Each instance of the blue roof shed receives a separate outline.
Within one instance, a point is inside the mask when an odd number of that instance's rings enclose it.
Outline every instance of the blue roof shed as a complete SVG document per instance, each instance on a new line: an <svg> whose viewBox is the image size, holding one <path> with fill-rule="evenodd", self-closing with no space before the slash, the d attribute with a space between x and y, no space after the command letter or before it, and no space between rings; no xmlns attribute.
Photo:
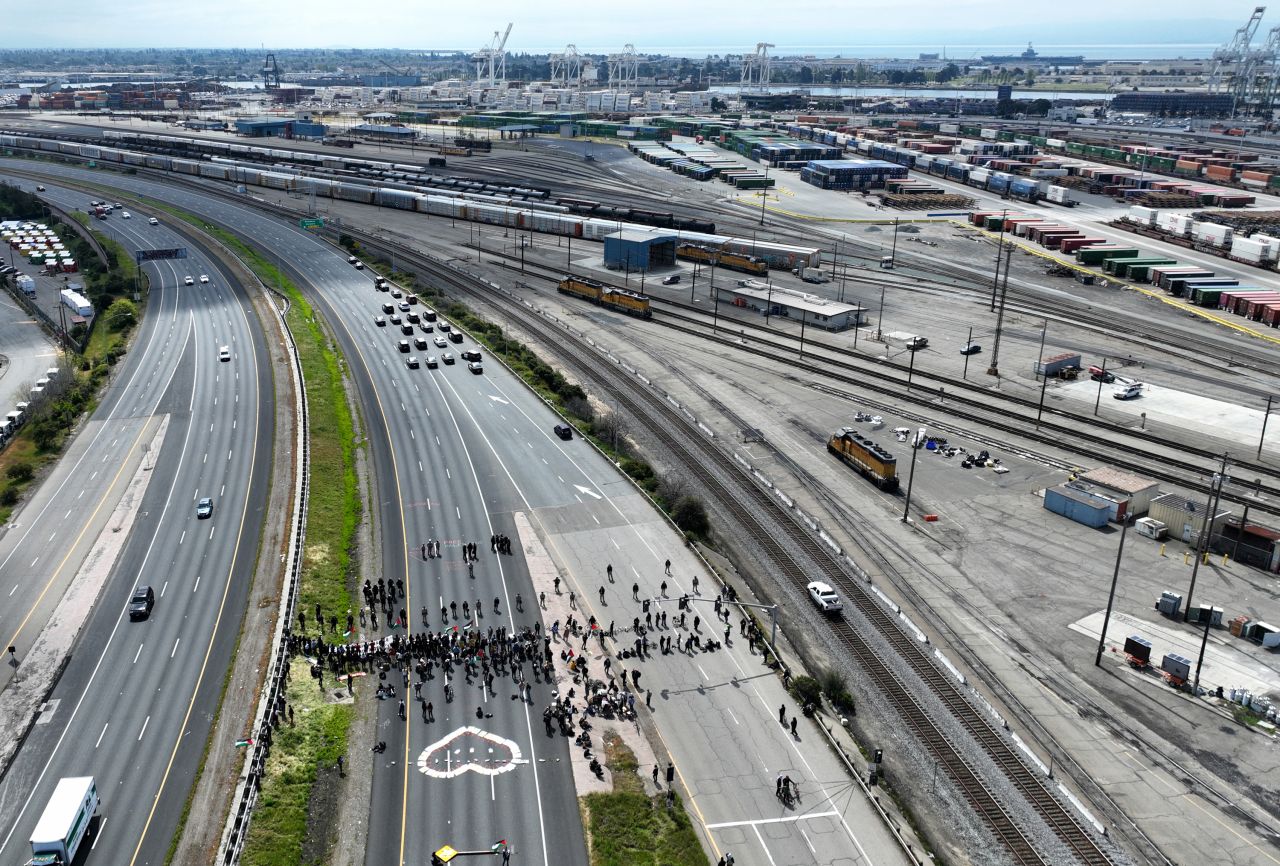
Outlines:
<svg viewBox="0 0 1280 866"><path fill-rule="evenodd" d="M604 260L606 268L646 271L656 267L670 267L675 265L676 235L634 230L623 230L604 237Z"/></svg>

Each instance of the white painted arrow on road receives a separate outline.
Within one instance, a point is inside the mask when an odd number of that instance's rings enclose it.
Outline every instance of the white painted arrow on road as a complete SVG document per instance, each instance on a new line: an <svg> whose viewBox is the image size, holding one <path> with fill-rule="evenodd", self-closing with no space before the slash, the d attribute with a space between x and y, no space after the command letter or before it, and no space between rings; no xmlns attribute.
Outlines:
<svg viewBox="0 0 1280 866"><path fill-rule="evenodd" d="M504 404L509 405L509 401L495 395L487 395L490 399L496 402Z"/></svg>
<svg viewBox="0 0 1280 866"><path fill-rule="evenodd" d="M602 497L594 491L586 487L578 485L574 485L575 489L582 493L590 496L596 499L601 499Z"/></svg>

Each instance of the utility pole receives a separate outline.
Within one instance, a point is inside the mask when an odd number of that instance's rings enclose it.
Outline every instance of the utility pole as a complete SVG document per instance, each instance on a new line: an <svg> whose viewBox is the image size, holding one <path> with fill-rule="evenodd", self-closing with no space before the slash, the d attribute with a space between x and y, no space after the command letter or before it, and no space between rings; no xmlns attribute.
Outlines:
<svg viewBox="0 0 1280 866"><path fill-rule="evenodd" d="M765 168L764 185L761 190L761 209L759 223L760 227L765 224L765 212L767 200L767 194L768 184L767 186L769 166L766 162Z"/></svg>
<svg viewBox="0 0 1280 866"><path fill-rule="evenodd" d="M969 363L971 357L968 350L972 343L973 329L970 325L967 339L963 373L962 378L967 379L967 370Z"/></svg>
<svg viewBox="0 0 1280 866"><path fill-rule="evenodd" d="M896 247L899 225L899 218L895 217L894 222L894 228L892 241L891 260L896 268Z"/></svg>
<svg viewBox="0 0 1280 866"><path fill-rule="evenodd" d="M1261 459L1267 424L1273 400L1273 396L1267 396L1267 405L1264 416L1257 452L1257 459Z"/></svg>
<svg viewBox="0 0 1280 866"><path fill-rule="evenodd" d="M1001 226L997 249L993 282L991 302L991 311L995 312L996 302L996 298L1000 276L1000 260L1004 245L1003 237L1004 235L1004 225L1007 214L1007 210L1002 212Z"/></svg>
<svg viewBox="0 0 1280 866"><path fill-rule="evenodd" d="M1007 249L1005 267L998 311L991 363L987 372L991 376L999 377L998 359L1007 294L1009 265L1013 249L1011 244Z"/></svg>
<svg viewBox="0 0 1280 866"><path fill-rule="evenodd" d="M1098 414L1100 406L1100 400L1101 392L1107 376L1106 367L1108 359L1104 357L1101 369L1102 371L1100 375L1099 374L1097 395L1095 401L1095 416Z"/></svg>
<svg viewBox="0 0 1280 866"><path fill-rule="evenodd" d="M1215 475L1207 501L1207 509L1197 541L1196 548L1196 555L1184 612L1184 622L1188 620L1199 567L1203 558L1203 553L1207 548L1212 532L1212 525L1215 515L1222 488L1227 479L1226 470L1228 455L1225 451L1221 459L1220 471Z"/></svg>
<svg viewBox="0 0 1280 866"><path fill-rule="evenodd" d="M882 342L882 326L886 284L882 282L882 285L878 315L876 338L877 342Z"/></svg>
<svg viewBox="0 0 1280 866"><path fill-rule="evenodd" d="M927 435L926 428L920 426L916 437L912 442L912 456L908 478L908 485L905 500L904 510L902 518L902 522L907 523L909 520L909 510L914 477L914 469L918 450L924 443Z"/></svg>
<svg viewBox="0 0 1280 866"><path fill-rule="evenodd" d="M1100 666L1105 646L1106 635L1116 590L1125 540L1130 521L1130 516L1126 512L1122 525L1122 531L1118 547L1109 596L1096 655L1095 660L1095 666Z"/></svg>

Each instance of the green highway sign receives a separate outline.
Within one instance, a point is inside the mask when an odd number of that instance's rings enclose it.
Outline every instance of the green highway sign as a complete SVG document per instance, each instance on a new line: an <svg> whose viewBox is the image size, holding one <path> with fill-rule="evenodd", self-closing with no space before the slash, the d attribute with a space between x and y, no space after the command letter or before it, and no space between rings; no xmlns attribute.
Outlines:
<svg viewBox="0 0 1280 866"><path fill-rule="evenodd" d="M323 228L325 220L316 218L299 219L299 226L304 229L312 229Z"/></svg>

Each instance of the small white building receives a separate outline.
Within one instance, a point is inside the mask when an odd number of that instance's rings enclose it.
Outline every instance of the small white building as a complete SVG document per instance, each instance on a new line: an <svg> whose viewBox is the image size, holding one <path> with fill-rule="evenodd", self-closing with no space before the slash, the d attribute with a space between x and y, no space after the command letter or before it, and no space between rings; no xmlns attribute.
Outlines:
<svg viewBox="0 0 1280 866"><path fill-rule="evenodd" d="M867 310L861 306L832 300L816 295L792 289L762 285L754 281L743 280L730 287L716 286L716 296L725 295L720 301L764 313L768 309L769 315L789 318L827 330L839 331L865 324L867 320Z"/></svg>

